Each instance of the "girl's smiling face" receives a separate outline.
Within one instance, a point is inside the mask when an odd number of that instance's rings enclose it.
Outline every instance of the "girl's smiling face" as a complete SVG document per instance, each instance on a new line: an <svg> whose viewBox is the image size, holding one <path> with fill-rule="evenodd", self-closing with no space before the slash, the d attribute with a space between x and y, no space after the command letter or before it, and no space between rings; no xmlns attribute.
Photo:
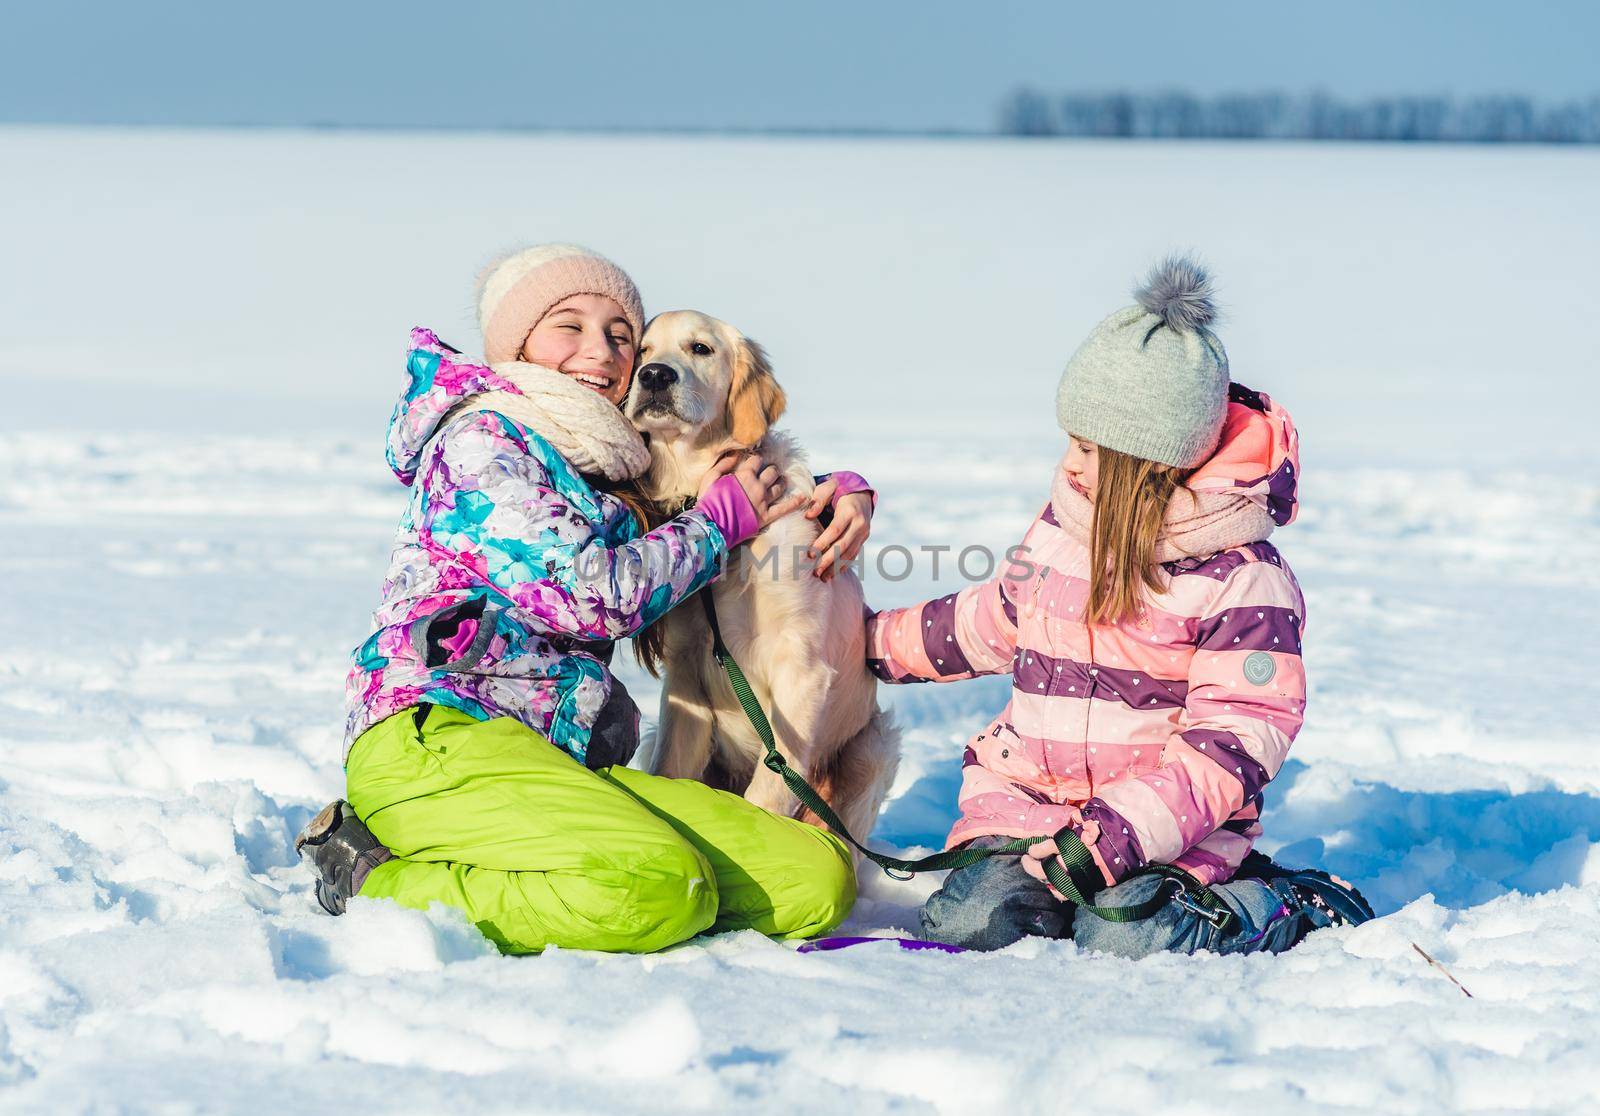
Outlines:
<svg viewBox="0 0 1600 1116"><path fill-rule="evenodd" d="M630 386L637 344L633 329L620 305L604 295L580 294L563 299L542 318L524 341L520 359L561 373L575 379L615 405L620 405Z"/></svg>
<svg viewBox="0 0 1600 1116"><path fill-rule="evenodd" d="M1098 460L1097 445L1069 434L1070 444L1062 466L1067 475L1069 485L1092 501L1095 495L1098 481Z"/></svg>

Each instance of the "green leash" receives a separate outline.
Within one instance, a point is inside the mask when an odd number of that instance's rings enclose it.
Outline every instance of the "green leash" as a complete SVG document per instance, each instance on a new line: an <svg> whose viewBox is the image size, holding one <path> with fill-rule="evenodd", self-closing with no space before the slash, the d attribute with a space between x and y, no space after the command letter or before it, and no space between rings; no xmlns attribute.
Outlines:
<svg viewBox="0 0 1600 1116"><path fill-rule="evenodd" d="M713 639L713 655L724 670L737 699L765 748L764 766L781 777L795 798L820 818L830 830L884 870L892 878L904 880L923 872L963 868L993 856L1021 854L1046 838L1014 838L996 846L980 848L967 844L912 861L891 857L866 848L849 831L830 806L800 774L788 765L777 748L771 727L744 674L724 643L709 585L699 593ZM1098 907L1089 900L1104 884L1087 846L1069 827L1053 835L1060 857L1043 860L1044 872L1051 885L1070 902L1108 922L1123 923L1145 920L1166 904L1170 897L1162 888L1145 901L1130 906ZM1178 903L1222 930L1235 916L1212 890L1176 868L1166 865L1149 865L1142 874L1160 875L1178 885Z"/></svg>

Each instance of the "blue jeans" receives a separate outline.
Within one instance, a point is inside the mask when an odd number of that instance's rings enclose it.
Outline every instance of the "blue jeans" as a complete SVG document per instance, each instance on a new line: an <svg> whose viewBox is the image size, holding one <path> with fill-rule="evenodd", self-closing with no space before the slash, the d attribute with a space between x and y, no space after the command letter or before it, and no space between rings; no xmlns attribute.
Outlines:
<svg viewBox="0 0 1600 1116"><path fill-rule="evenodd" d="M942 887L927 900L920 912L922 938L977 950L999 950L1025 937L1072 938L1086 949L1135 959L1160 952L1279 953L1293 946L1311 930L1329 924L1327 917L1313 908L1303 908L1285 882L1241 877L1211 888L1236 916L1224 932L1174 897L1145 920L1113 924L1055 898L1045 884L1025 872L1018 856L996 856L950 873ZM1143 901L1163 887L1173 891L1174 885L1158 875L1137 876L1098 893L1093 900L1100 906L1129 906ZM1000 844L999 838L978 838L975 845Z"/></svg>

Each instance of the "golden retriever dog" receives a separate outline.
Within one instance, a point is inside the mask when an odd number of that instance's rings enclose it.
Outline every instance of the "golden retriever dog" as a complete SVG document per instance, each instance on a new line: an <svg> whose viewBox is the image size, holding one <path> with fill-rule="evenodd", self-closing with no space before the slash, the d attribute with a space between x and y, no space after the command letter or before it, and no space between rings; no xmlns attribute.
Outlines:
<svg viewBox="0 0 1600 1116"><path fill-rule="evenodd" d="M754 540L730 553L725 574L709 587L724 640L768 715L782 756L820 792L857 838L866 841L900 761L900 734L876 700L876 682L865 666L864 595L857 575L847 567L829 580L817 579L805 551L821 532L820 524L797 510L766 527ZM695 311L674 311L653 318L640 342L639 367L623 411L648 438L653 463L644 480L647 495L670 514L687 505L706 470L728 450L754 451L784 474L788 496L814 490L813 473L793 439L771 428L787 402L761 347L728 324ZM694 778L737 793L774 813L799 817L803 811L781 779L760 762L765 751L713 655L710 628L699 602L685 602L661 620L664 675L658 726L645 751L647 770L664 776Z"/></svg>

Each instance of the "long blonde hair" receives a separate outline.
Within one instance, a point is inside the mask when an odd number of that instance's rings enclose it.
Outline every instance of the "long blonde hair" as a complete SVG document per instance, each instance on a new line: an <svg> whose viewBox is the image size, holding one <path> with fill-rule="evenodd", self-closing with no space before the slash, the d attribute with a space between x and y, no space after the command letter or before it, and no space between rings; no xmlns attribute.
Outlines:
<svg viewBox="0 0 1600 1116"><path fill-rule="evenodd" d="M1092 624L1113 624L1139 615L1146 591L1157 594L1166 588L1156 557L1156 548L1171 500L1194 470L1177 468L1097 446L1098 472L1090 531L1090 570L1102 572L1091 580L1085 621Z"/></svg>

